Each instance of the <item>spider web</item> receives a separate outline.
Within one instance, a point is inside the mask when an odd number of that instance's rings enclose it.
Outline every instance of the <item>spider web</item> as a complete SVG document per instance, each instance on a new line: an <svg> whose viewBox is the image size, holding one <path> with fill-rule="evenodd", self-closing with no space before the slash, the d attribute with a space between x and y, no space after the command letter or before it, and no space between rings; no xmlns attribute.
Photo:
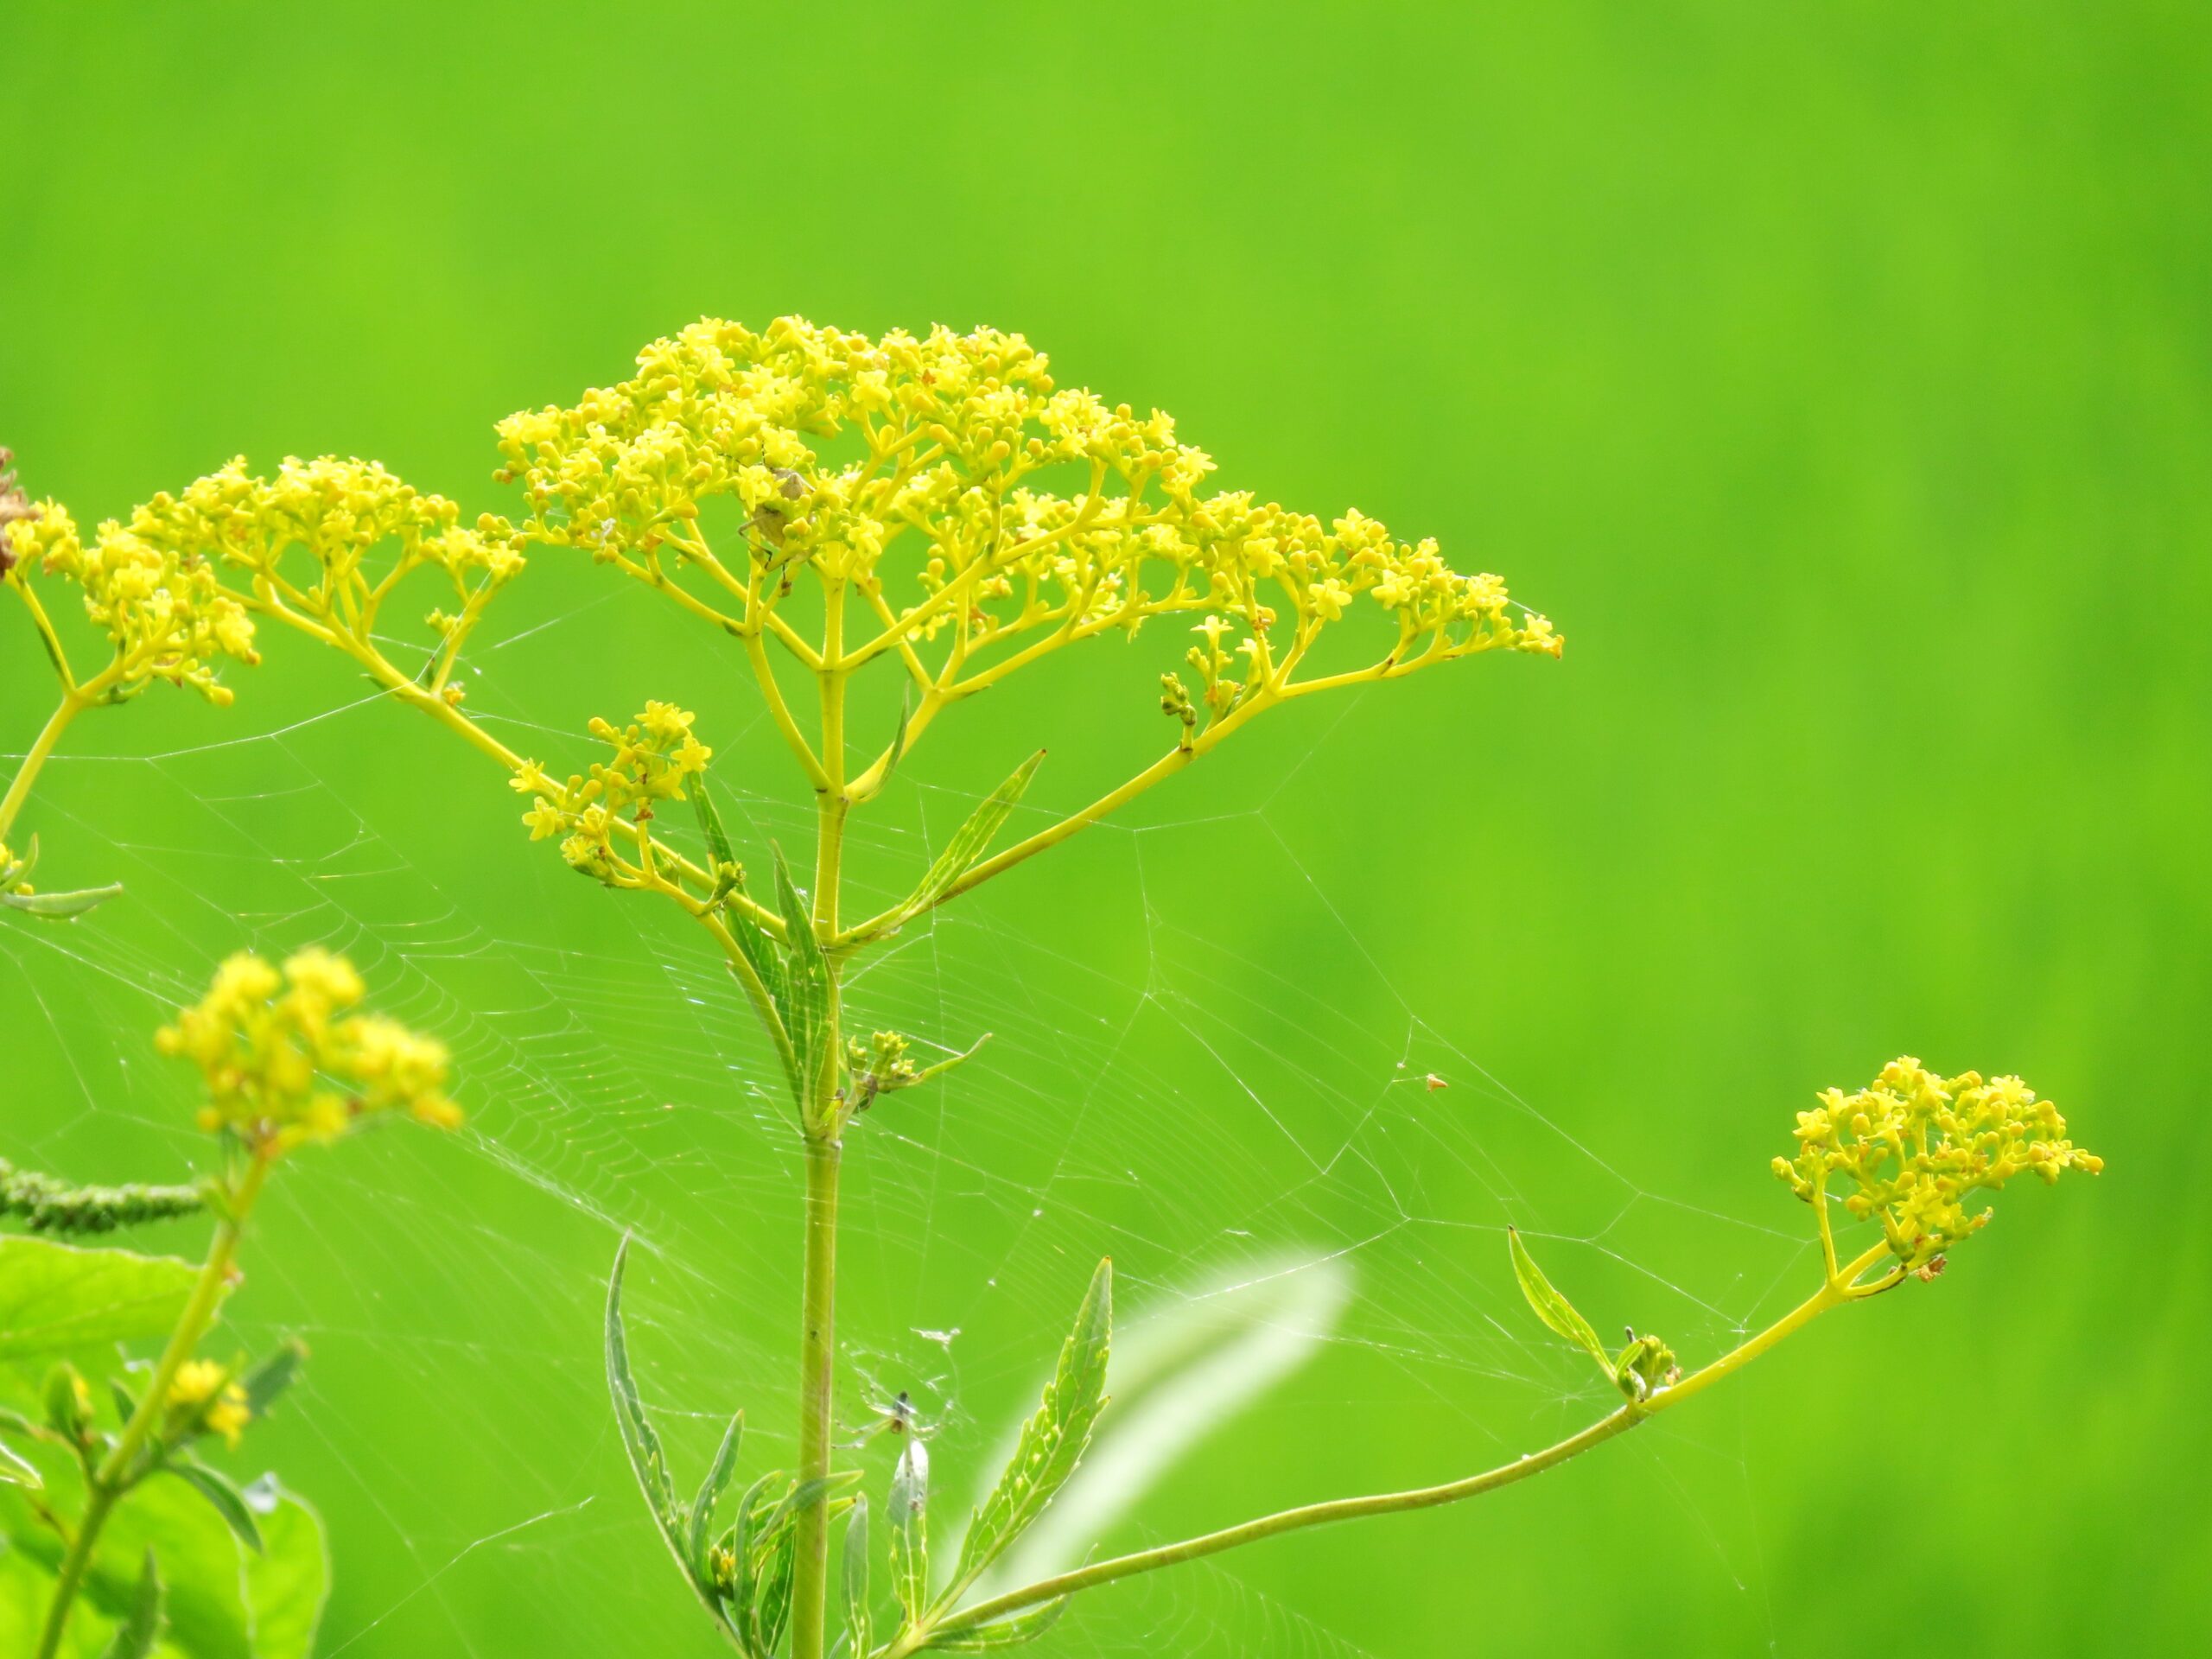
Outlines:
<svg viewBox="0 0 2212 1659"><path fill-rule="evenodd" d="M202 988L213 956L323 943L357 959L380 1007L449 1042L470 1123L458 1136L393 1131L296 1160L264 1211L232 1325L254 1346L294 1331L315 1351L301 1396L250 1447L323 1509L338 1566L321 1652L356 1656L607 1649L715 1651L632 1491L603 1399L598 1324L615 1241L633 1237L632 1339L648 1405L695 1474L731 1409L747 1408L744 1475L790 1462L798 1168L787 1102L743 1002L709 944L654 902L577 883L543 847L481 867L454 850L516 809L480 761L340 677L281 682L264 668L228 714L153 752L68 753L48 766L29 820L86 876L124 880L130 896L79 925L0 928L0 998L14 1076L0 1153L90 1179L176 1179L205 1156L182 1076L151 1058L150 1029ZM849 1136L842 1263L841 1417L879 1498L893 1448L869 1415L904 1390L930 1433L940 1555L1042 1378L1096 1257L1116 1261L1118 1357L1261 1336L1182 1401L1183 1436L1154 1447L1157 1484L1093 1542L1116 1553L1314 1498L1454 1478L1531 1451L1611 1409L1611 1387L1529 1316L1505 1267L1504 1226L1517 1223L1592 1317L1623 1309L1696 1363L1775 1312L1808 1271L1802 1237L1649 1191L1574 1131L1574 1100L1492 1077L1476 1058L1484 1033L1438 1025L1389 950L1345 919L1356 873L1316 866L1285 803L1375 709L1355 696L1262 772L1185 785L912 927L851 983L854 1024L896 1027L945 1052L994 1039L950 1080L882 1102ZM1038 1652L1324 1655L1369 1652L1324 1563L1454 1555L1497 1535L1480 1505L1240 1553L1129 1583L1081 1602ZM1582 1501L1637 1506L1771 1644L1751 1481L1726 1408L1655 1424ZM661 665L693 677L731 828L747 855L810 834L810 811L727 780L777 776L771 739L724 666L674 653ZM606 597L577 598L478 652L480 719L556 766L583 752L572 720L499 702L510 664L547 684L600 634ZM995 779L945 782L918 755L894 786L905 807L855 819L855 905L890 902ZM45 690L11 659L11 709ZM1423 1592L1446 1611L1459 1598L1447 1574ZM1050 821L1026 804L1007 839Z"/></svg>

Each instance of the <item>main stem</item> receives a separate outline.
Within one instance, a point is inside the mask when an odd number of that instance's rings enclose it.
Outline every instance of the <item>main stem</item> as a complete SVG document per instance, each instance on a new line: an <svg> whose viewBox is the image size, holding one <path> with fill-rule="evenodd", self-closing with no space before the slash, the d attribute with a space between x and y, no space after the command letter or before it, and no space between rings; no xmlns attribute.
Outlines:
<svg viewBox="0 0 2212 1659"><path fill-rule="evenodd" d="M1528 1478L1573 1459L1679 1404L1758 1357L1821 1314L1851 1300L1844 1287L1889 1253L1886 1245L1878 1245L1855 1261L1840 1278L1824 1280L1821 1289L1759 1334L1647 1401L1625 1405L1574 1434L1538 1452L1460 1480L1421 1489L1330 1501L1289 1510L1209 1534L1063 1573L963 1610L935 1625L913 1630L889 1649L886 1659L897 1659L922 1647L931 1636L969 1630L1078 1592L1309 1527L1457 1503Z"/></svg>
<svg viewBox="0 0 2212 1659"><path fill-rule="evenodd" d="M830 963L825 1007L827 1037L803 1127L806 1172L798 1472L802 1484L829 1476L834 1450L836 1269L841 1115L836 1084L842 1046L840 969ZM843 826L849 803L847 794L844 712L847 667L842 659L842 588L833 582L825 594L827 615L819 674L822 722L813 918L817 937L826 944L837 933ZM816 1501L800 1510L798 1521L791 1622L791 1659L823 1659L827 1650L829 1516L826 1504Z"/></svg>
<svg viewBox="0 0 2212 1659"><path fill-rule="evenodd" d="M84 1516L62 1563L35 1659L53 1659L58 1651L76 1597L89 1570L99 1536L112 1508L133 1483L132 1465L164 1410L171 1385L210 1325L224 1295L245 1222L266 1179L268 1160L257 1155L230 1199L183 1312L133 1414L106 1456L87 1472L87 1502Z"/></svg>

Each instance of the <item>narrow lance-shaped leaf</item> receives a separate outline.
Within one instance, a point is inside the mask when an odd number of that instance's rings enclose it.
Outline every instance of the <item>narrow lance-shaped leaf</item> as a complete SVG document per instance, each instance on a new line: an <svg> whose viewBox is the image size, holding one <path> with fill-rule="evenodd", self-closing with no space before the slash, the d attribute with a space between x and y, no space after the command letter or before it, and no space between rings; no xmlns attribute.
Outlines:
<svg viewBox="0 0 2212 1659"><path fill-rule="evenodd" d="M225 1474L182 1453L172 1453L163 1466L201 1494L242 1543L258 1554L264 1548L260 1528L243 1493Z"/></svg>
<svg viewBox="0 0 2212 1659"><path fill-rule="evenodd" d="M604 1339L607 1377L625 1448L635 1477L664 1541L697 1597L726 1632L730 1634L710 1579L701 1575L685 1548L685 1518L674 1498L665 1453L645 1410L631 1370L621 1310L621 1293L629 1241L626 1236L619 1249L609 1285Z"/></svg>
<svg viewBox="0 0 2212 1659"><path fill-rule="evenodd" d="M842 1553L842 1573L848 1637L848 1652L860 1659L869 1654L873 1646L872 1620L869 1605L869 1511L865 1494L855 1497L849 1516Z"/></svg>
<svg viewBox="0 0 2212 1659"><path fill-rule="evenodd" d="M1526 1299L1542 1322L1555 1333L1585 1349L1610 1378L1614 1373L1614 1363L1587 1320L1552 1285L1537 1267L1516 1229L1509 1227L1509 1244L1516 1274Z"/></svg>
<svg viewBox="0 0 2212 1659"><path fill-rule="evenodd" d="M926 1446L918 1436L909 1435L894 1471L888 1503L893 1582L902 1609L903 1623L910 1627L922 1618L927 1605L929 1575L926 1521L929 1478L929 1459Z"/></svg>
<svg viewBox="0 0 2212 1659"><path fill-rule="evenodd" d="M124 888L118 883L100 887L65 893L0 893L0 905L42 919L69 919L82 915L120 895Z"/></svg>
<svg viewBox="0 0 2212 1659"><path fill-rule="evenodd" d="M743 1413L734 1414L690 1508L687 1543L695 1576L703 1584L711 1584L714 1577L709 1548L715 1509L734 1471L743 1427Z"/></svg>
<svg viewBox="0 0 2212 1659"><path fill-rule="evenodd" d="M946 844L912 894L898 908L891 925L895 925L935 905L979 860L1024 793L1046 754L1041 749L1029 757L969 815Z"/></svg>
<svg viewBox="0 0 2212 1659"><path fill-rule="evenodd" d="M1013 1457L993 1491L977 1510L963 1544L958 1567L943 1603L947 1605L976 1580L1043 1510L1079 1465L1103 1405L1111 1325L1112 1267L1109 1257L1096 1270L1038 1411L1023 1427Z"/></svg>
<svg viewBox="0 0 2212 1659"><path fill-rule="evenodd" d="M757 1532L753 1518L761 1498L783 1477L779 1471L760 1476L741 1497L734 1525L725 1537L733 1559L732 1584L728 1595L730 1624L749 1641L758 1586L754 1559Z"/></svg>
<svg viewBox="0 0 2212 1659"><path fill-rule="evenodd" d="M787 933L785 950L785 995L782 1012L796 1062L796 1073L790 1080L802 1115L807 1110L822 1068L830 1036L828 966L804 894L797 888L779 846L772 847L779 907Z"/></svg>
<svg viewBox="0 0 2212 1659"><path fill-rule="evenodd" d="M692 779L688 788L696 818L709 853L709 872L715 879L710 902L718 902L737 886L739 861L721 821L705 775Z"/></svg>
<svg viewBox="0 0 2212 1659"><path fill-rule="evenodd" d="M900 715L891 747L887 755L881 781L887 783L903 758L908 742L909 728L912 711L910 690L902 690Z"/></svg>
<svg viewBox="0 0 2212 1659"><path fill-rule="evenodd" d="M162 1631L164 1595L153 1549L149 1548L144 1554L141 1575L128 1613L115 1632L103 1659L149 1659Z"/></svg>
<svg viewBox="0 0 2212 1659"><path fill-rule="evenodd" d="M931 1649L957 1652L983 1652L1019 1646L1034 1640L1049 1631L1065 1612L1070 1599L1063 1596L1036 1609L989 1624L952 1631L932 1639Z"/></svg>
<svg viewBox="0 0 2212 1659"><path fill-rule="evenodd" d="M275 1402L296 1379L308 1353L306 1345L296 1338L287 1338L272 1353L249 1369L239 1380L249 1412L256 1419L266 1416Z"/></svg>

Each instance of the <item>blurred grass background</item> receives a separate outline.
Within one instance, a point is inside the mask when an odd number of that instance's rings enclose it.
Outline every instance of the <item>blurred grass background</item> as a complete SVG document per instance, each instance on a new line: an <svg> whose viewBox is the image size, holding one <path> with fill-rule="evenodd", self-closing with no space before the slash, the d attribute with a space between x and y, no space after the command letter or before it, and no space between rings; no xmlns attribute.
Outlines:
<svg viewBox="0 0 2212 1659"><path fill-rule="evenodd" d="M1331 708L1308 705L1147 804L1159 836L1108 835L1001 886L985 913L1065 954L1029 960L1031 1046L1099 976L1142 987L1202 933L1402 1044L1410 1006L1634 1187L1681 1206L1639 1205L1664 1278L1771 1312L1700 1211L1795 1228L1763 1166L1814 1088L1870 1076L1891 1054L2014 1071L2056 1097L2112 1162L2102 1183L2011 1196L1938 1288L1825 1325L1712 1402L1675 1437L1448 1516L1274 1546L1234 1573L1102 1608L1070 1650L1175 1628L1179 1650L2181 1652L2205 1628L2212 1524L2204 1030L2212 1007L2212 29L2200 7L18 6L1 22L0 441L85 520L121 512L238 452L359 453L429 487L503 508L491 422L620 376L640 343L702 313L877 329L987 321L1036 340L1064 379L1173 410L1225 480L1327 513L1354 501L1552 613L1570 649L1559 665L1473 664ZM744 1328L687 1349L678 1319L662 1393L705 1417L774 1377L790 1289L773 1139L694 1086L696 1067L632 1052L622 1148L472 1101L518 1161L600 1191L586 1165L613 1159L607 1219L550 1195L494 1157L395 1137L305 1173L271 1215L247 1326L304 1324L316 1333L315 1383L302 1412L270 1427L265 1453L323 1505L340 1562L327 1651L709 1652L607 1436L594 1376L595 1278L633 1201L694 1243L701 1318ZM341 901L383 929L447 904L485 938L635 950L640 920L528 855L512 801L435 734L371 710L186 767L60 763L39 798L54 873L135 886L79 932L109 929L183 979L246 938L297 942L301 876L353 816L396 897ZM79 940L0 937L0 1154L102 1179L163 1173L194 1154L180 1079L132 1068L158 1012ZM1213 1523L1376 1478L1427 1479L1480 1459L1462 1332L1405 1331L1407 1352L1338 1346L1159 1495L1146 1525ZM517 592L557 625L501 662L494 704L568 729L671 689L769 790L772 758L724 666L641 596L546 567ZM969 1379L988 1427L1014 1409L1077 1280L995 1206L860 1221L849 1332L932 1310L1007 1260L1033 1281ZM1160 741L1140 694L1158 664L1102 657L980 710L922 764L946 790L987 789L1026 744L1067 746L1055 801ZM220 713L154 698L79 728L77 754L165 753L273 731L359 694L293 640ZM1226 1202L1258 1215L1308 1173L1268 1118L1192 1077L1175 1156L1218 1160ZM1116 1078L1184 1075L1175 1022L1133 1022L1093 1103L1004 1057L995 1084L1022 1103L986 1122L1021 1158L1020 1122L1112 1124ZM1101 1154L1137 1178L1052 1249L1199 1261L1204 1205L1160 1205L1143 1135ZM1469 1119L1560 1232L1605 1228L1618 1190L1579 1200L1592 1164ZM23 747L49 685L27 627L0 635L0 753ZM1416 1251L1370 1258L1362 1294L1440 1323L1454 1305ZM1318 1191L1277 1232L1356 1237L1379 1213L1375 1195ZM1490 1223L1499 1205L1465 1169L1428 1167L1418 1208ZM490 1015L499 952L423 971ZM1450 1271L1496 1292L1491 1233ZM1469 1086L1419 1109L1476 1114Z"/></svg>

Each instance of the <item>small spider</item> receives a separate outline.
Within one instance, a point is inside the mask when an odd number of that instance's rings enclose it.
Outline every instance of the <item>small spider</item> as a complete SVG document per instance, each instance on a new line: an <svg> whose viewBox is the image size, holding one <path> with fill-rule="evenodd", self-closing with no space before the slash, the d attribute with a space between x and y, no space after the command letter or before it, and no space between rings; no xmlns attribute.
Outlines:
<svg viewBox="0 0 2212 1659"><path fill-rule="evenodd" d="M919 1414L907 1391L902 1390L889 1402L875 1402L871 1404L872 1419L855 1440L848 1442L848 1449L864 1447L880 1436L887 1434L902 1440L909 1436L918 1440L926 1440L936 1432L937 1425L925 1422Z"/></svg>

